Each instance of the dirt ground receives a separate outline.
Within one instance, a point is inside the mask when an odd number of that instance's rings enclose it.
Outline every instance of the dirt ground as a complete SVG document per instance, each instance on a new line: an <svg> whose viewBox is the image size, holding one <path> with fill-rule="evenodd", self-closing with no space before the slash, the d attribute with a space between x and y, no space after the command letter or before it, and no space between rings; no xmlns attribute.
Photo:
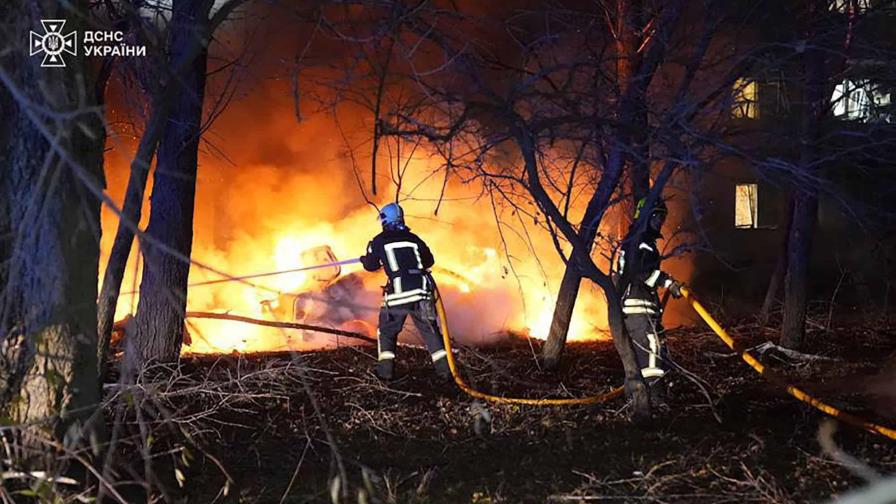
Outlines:
<svg viewBox="0 0 896 504"><path fill-rule="evenodd" d="M668 341L672 357L684 370L673 378L667 403L648 425L631 425L624 397L599 406L537 407L486 404L472 399L450 385L436 383L423 349L403 348L399 353L401 377L385 386L373 377L374 348L356 347L297 355L200 356L185 359L176 379L149 385L167 426L153 450L168 454L181 471L183 487L172 494L189 502L330 502L332 492L347 491L351 502L506 503L529 502L815 502L861 485L863 481L823 452L816 437L824 417L760 378L704 328L670 330ZM887 394L896 394L896 382L882 382L882 368L892 365L896 350L896 328L852 328L813 332L815 354L837 360L795 361L766 353L767 365L835 404L890 425L896 424ZM598 393L621 383L621 366L610 342L569 345L560 373L542 373L534 356L540 342L517 339L492 348L462 349L456 354L467 379L483 391L530 397L567 397ZM896 442L841 424L833 437L842 449L885 474L896 473ZM743 324L732 331L747 347L775 337L772 332ZM339 477L331 442L340 455L346 481ZM317 403L311 401L305 387L312 390ZM877 395L855 392L875 389Z"/></svg>

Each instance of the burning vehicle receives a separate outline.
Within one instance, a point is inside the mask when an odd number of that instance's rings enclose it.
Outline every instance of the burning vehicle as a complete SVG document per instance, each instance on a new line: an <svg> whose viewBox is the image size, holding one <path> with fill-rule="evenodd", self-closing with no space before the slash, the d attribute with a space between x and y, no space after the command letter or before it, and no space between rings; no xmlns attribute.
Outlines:
<svg viewBox="0 0 896 504"><path fill-rule="evenodd" d="M282 293L275 299L262 300L261 304L278 320L289 320L301 323L356 332L369 337L376 337L375 320L379 294L369 284L371 275L361 272L354 272L343 275L343 268L335 254L330 246L324 245L307 249L301 253L301 262L308 267L324 264L324 267L312 269L306 284L309 288L297 293ZM321 335L310 331L300 330L302 341L309 342L320 340Z"/></svg>

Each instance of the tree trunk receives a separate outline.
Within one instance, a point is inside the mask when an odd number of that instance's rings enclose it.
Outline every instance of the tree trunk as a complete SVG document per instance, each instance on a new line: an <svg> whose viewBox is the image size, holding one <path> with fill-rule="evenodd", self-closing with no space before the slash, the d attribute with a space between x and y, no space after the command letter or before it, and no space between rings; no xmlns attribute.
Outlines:
<svg viewBox="0 0 896 504"><path fill-rule="evenodd" d="M569 327L576 302L582 277L581 269L577 267L571 254L559 289L548 337L542 352L543 365L548 370L556 370L560 363L567 338ZM589 205L585 213L579 228L578 234L585 249L585 254L590 255L597 232L600 216L605 209L605 205ZM608 200L618 182L618 172L622 170L618 166L615 170L611 168L604 175L598 185L596 196L599 200L603 196Z"/></svg>
<svg viewBox="0 0 896 504"><path fill-rule="evenodd" d="M785 234L782 240L784 243L783 250L779 253L776 264L771 276L760 312L759 317L759 323L763 326L768 324L771 311L787 270L787 257L786 244L789 236Z"/></svg>
<svg viewBox="0 0 896 504"><path fill-rule="evenodd" d="M632 77L638 74L642 60L642 53L638 50L643 43L643 35L645 27L643 0L616 0L617 29L616 46L617 58L616 62L617 80L621 95L629 91ZM647 134L649 130L643 90L638 88L639 92L635 93L628 112L632 124L630 128L631 152L636 154L627 156L628 175L633 203L646 196L650 189L650 168L647 162Z"/></svg>
<svg viewBox="0 0 896 504"><path fill-rule="evenodd" d="M625 327L621 299L610 278L604 275L591 275L591 279L601 287L605 295L607 305L608 323L614 344L622 362L625 376L624 383L626 396L632 400L632 419L636 422L646 421L651 415L651 407L648 388L642 379L640 366L638 364L631 338Z"/></svg>
<svg viewBox="0 0 896 504"><path fill-rule="evenodd" d="M780 345L797 350L803 345L808 298L808 277L812 239L815 229L818 204L817 188L810 184L802 183L795 187L793 215L788 240L788 260L785 281L785 294L784 317L781 330ZM797 169L806 174L815 174L818 170L815 161L821 123L826 109L825 88L826 70L823 49L814 43L809 43L803 60L805 80L804 91L804 104L802 108L800 157ZM825 12L825 1L814 0L807 3L806 28L806 40L813 42L819 38L818 25Z"/></svg>
<svg viewBox="0 0 896 504"><path fill-rule="evenodd" d="M0 43L11 50L4 53L0 62L10 81L0 88L0 107L4 121L0 128L0 200L3 206L0 228L9 233L2 238L3 280L0 302L0 411L14 423L26 423L75 445L83 441L82 436L102 426L93 419L101 395L96 375L96 290L99 258L100 202L94 191L103 188L102 157L105 133L96 101L95 80L84 57L63 53L66 68L41 68L42 55L28 57L28 31L40 26L40 19L67 19L63 33L81 29L87 14L87 2L75 0L64 5L44 3L41 11L30 2L7 2L0 7L0 20L5 28Z"/></svg>
<svg viewBox="0 0 896 504"><path fill-rule="evenodd" d="M554 370L558 368L565 345L572 316L577 299L582 277L576 268L570 264L565 269L559 289L548 336L542 351L543 365L548 370Z"/></svg>
<svg viewBox="0 0 896 504"><path fill-rule="evenodd" d="M143 90L152 96L149 117L135 155L130 167L130 175L122 208L123 220L119 221L114 242L106 267L98 308L100 346L98 350L98 357L100 377L105 374L112 328L124 273L134 239L133 227L138 225L142 216L142 208L148 174L167 120L174 92L180 91L178 84L182 72L191 70L194 60L206 47L205 38L192 37L187 40L188 49L181 53L173 54L170 60L160 57L150 60L152 71L146 73L142 82Z"/></svg>
<svg viewBox="0 0 896 504"><path fill-rule="evenodd" d="M781 225L782 231L779 254L776 261L776 265L771 277L759 316L761 325L767 325L774 302L785 276L787 269L788 244L794 207L794 197L790 194L787 198L786 210L778 221Z"/></svg>
<svg viewBox="0 0 896 504"><path fill-rule="evenodd" d="M142 215L142 207L147 179L151 164L167 113L160 100L156 100L152 108L151 114L130 169L130 176L127 187L122 212L109 258L107 263L101 291L98 301L98 330L99 342L97 354L99 367L98 371L101 378L105 375L112 328L124 273L134 238L134 230L126 224L130 222L134 226L138 226Z"/></svg>
<svg viewBox="0 0 896 504"><path fill-rule="evenodd" d="M802 346L805 333L805 321L807 312L809 267L812 239L814 232L818 203L816 194L805 189L796 196L788 244L787 269L785 280L785 300L780 345L798 351Z"/></svg>
<svg viewBox="0 0 896 504"><path fill-rule="evenodd" d="M648 390L642 378L630 337L624 327L621 301L619 294L609 276L601 272L590 257L590 250L598 225L610 198L621 177L622 167L622 153L617 149L612 154L606 170L586 211L581 230L573 235L569 229L564 233L574 242L578 241L571 252L567 268L591 279L600 286L605 295L608 308L608 321L613 341L624 367L626 392L633 402L633 420L640 421L650 417L651 411ZM557 223L562 218L537 178L537 167L534 146L526 135L518 135L517 140L526 165L530 184L530 192L541 208L545 209ZM575 238L583 234L592 238L587 242ZM562 351L564 345L559 345L558 350Z"/></svg>
<svg viewBox="0 0 896 504"><path fill-rule="evenodd" d="M130 363L138 365L147 361L169 362L177 360L182 345L189 264L184 260L190 256L192 247L194 203L202 112L206 75L210 1L175 0L172 12L170 50L174 61L179 62L190 56L190 47L198 36L203 48L172 83L176 89L166 127L159 144L151 203L151 213L147 231L150 239L141 243L144 256L143 274L136 318L137 331L136 338L126 345L126 354Z"/></svg>
<svg viewBox="0 0 896 504"><path fill-rule="evenodd" d="M549 333L542 352L543 365L546 370L553 371L559 367L564 349L581 282L582 275L571 255L566 267L558 293ZM586 254L590 254L596 235L597 226L588 227L584 225L593 219L593 212L586 211L579 232L583 245L586 249Z"/></svg>

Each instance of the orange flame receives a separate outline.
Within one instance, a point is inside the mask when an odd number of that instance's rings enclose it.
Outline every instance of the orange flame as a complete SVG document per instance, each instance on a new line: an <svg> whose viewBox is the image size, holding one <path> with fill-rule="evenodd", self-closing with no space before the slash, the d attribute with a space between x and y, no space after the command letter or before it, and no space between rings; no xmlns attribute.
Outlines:
<svg viewBox="0 0 896 504"><path fill-rule="evenodd" d="M201 151L197 187L193 258L236 276L305 266L302 251L328 245L339 260L362 256L368 241L380 230L375 211L363 201L340 135L335 135L331 117L316 117L297 125L289 114L268 113L253 129L244 127L257 115L257 100L235 103L221 116L209 136L225 148L234 165ZM401 198L409 226L429 244L436 258L435 277L442 288L453 333L463 342L478 343L493 340L493 334L511 331L545 338L551 321L556 293L565 267L546 231L531 225L524 233L516 216L500 235L489 198L479 198L481 186L450 179L438 216L432 213L443 187L441 176L433 176L437 164L418 148L412 159L402 158L397 166L406 167ZM252 280L264 290L234 281L189 289L188 310L229 312L258 318L293 317L290 294L325 291L309 271ZM184 352L246 352L312 348L336 344L332 337L255 326L219 320L192 319L187 321L193 342ZM364 289L345 306L332 308L346 311L331 325L370 332L375 327L383 273L362 273L359 265L344 267L341 276L356 275ZM606 338L604 295L589 282L583 282L570 330L569 340ZM112 139L106 159L107 177L112 197L121 202L134 144ZM117 221L113 213L103 209L103 260L108 256ZM278 95L267 89L272 111L289 109L290 94ZM140 284L132 253L122 292ZM190 283L220 278L194 265L190 274ZM117 306L117 319L133 311L136 302L124 295ZM388 185L389 157L379 163L386 175L379 185ZM356 122L349 131L369 132L369 127ZM394 195L380 195L379 204L394 199Z"/></svg>

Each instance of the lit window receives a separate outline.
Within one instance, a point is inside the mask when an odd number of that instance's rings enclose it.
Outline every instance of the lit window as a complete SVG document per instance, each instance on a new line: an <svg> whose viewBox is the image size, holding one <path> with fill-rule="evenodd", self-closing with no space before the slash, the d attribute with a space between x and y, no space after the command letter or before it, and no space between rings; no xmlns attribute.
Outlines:
<svg viewBox="0 0 896 504"><path fill-rule="evenodd" d="M889 110L891 102L891 96L889 91L885 91L867 80L859 81L845 80L841 83L836 85L832 96L833 112L834 116L846 119L863 121L876 120L887 122L891 121Z"/></svg>
<svg viewBox="0 0 896 504"><path fill-rule="evenodd" d="M736 118L758 118L759 114L758 105L758 86L757 81L740 78L734 83L734 102L732 112L732 116Z"/></svg>
<svg viewBox="0 0 896 504"><path fill-rule="evenodd" d="M758 218L758 184L737 184L735 195L735 227L745 229L754 229L759 227Z"/></svg>
<svg viewBox="0 0 896 504"><path fill-rule="evenodd" d="M830 6L831 10L843 13L851 13L855 7L859 13L866 10L870 7L870 0L833 0Z"/></svg>

